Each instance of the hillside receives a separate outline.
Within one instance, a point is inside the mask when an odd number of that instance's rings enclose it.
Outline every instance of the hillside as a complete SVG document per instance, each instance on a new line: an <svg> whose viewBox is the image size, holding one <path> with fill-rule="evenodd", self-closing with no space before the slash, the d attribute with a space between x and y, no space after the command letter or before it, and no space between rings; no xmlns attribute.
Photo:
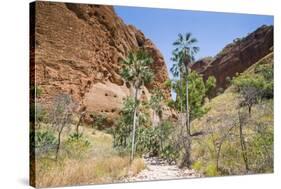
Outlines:
<svg viewBox="0 0 281 189"><path fill-rule="evenodd" d="M227 80L232 78L237 73L241 73L269 53L273 51L273 26L266 26L264 25L262 26L246 36L246 37L234 39L233 42L227 45L214 57L210 58L211 57L204 58L196 62L191 68L199 73L203 75L204 79L206 79L210 76L214 76L216 79L216 86L213 91L213 96L215 96L217 91L221 88L221 89L225 89L228 85Z"/></svg>
<svg viewBox="0 0 281 189"><path fill-rule="evenodd" d="M115 11L123 15L117 7L110 6L37 1L30 4L30 181L32 186L40 187L110 183L185 178L193 178L209 176L267 173L273 173L273 26L258 24L256 30L245 37L235 39L214 57L206 57L199 60L189 68L189 62L204 44L199 44L197 38L191 34L193 28L187 28L176 36L173 32L169 32L175 40L169 51L174 65L166 64L160 50L136 27L125 24ZM167 65L171 66L170 72L174 76L169 79ZM163 37L164 42L171 42L169 38ZM146 28L132 21L146 32ZM171 98L171 90L176 98ZM192 12L192 14L203 14L200 12ZM161 50L167 55L160 43ZM163 26L170 29L167 23ZM148 29L159 30L158 27Z"/></svg>
<svg viewBox="0 0 281 189"><path fill-rule="evenodd" d="M194 168L214 176L220 174L225 174L229 175L236 174L241 174L245 173L243 160L241 154L240 144L238 136L240 120L239 119L239 110L245 118L243 127L244 131L246 144L249 152L248 154L250 170L248 173L265 172L273 172L273 165L271 160L273 156L273 99L271 98L265 99L256 104L253 105L250 118L248 115L246 106L239 109L239 105L241 101L241 97L233 85L231 85L221 94L214 98L209 102L204 105L211 110L201 118L193 121L192 124L194 131L203 131L205 135L196 138L193 144L194 153L193 158L195 161ZM269 67L273 67L273 53L269 54L254 64L239 76L249 75L249 76L254 78L258 77L262 74L255 72L262 66ZM221 143L221 156L219 157L218 170L214 169L216 168L218 148ZM258 144L265 142L263 148L259 148Z"/></svg>

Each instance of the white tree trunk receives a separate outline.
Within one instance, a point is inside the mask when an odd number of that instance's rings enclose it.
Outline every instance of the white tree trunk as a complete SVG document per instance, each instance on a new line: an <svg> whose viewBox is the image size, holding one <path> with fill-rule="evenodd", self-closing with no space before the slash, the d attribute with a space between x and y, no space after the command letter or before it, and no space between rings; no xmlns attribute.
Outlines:
<svg viewBox="0 0 281 189"><path fill-rule="evenodd" d="M135 142L135 135L136 129L137 113L137 104L135 104L135 106L133 118L133 125L132 138L132 142L131 153L130 162L132 162L134 158ZM136 87L135 92L135 103L137 103L138 94L138 90Z"/></svg>
<svg viewBox="0 0 281 189"><path fill-rule="evenodd" d="M183 78L180 73L180 100L179 98L180 102L180 112L182 115L183 111L183 90L182 92L183 84ZM184 124L184 119L182 119L184 117L181 117L181 124L183 127L185 123Z"/></svg>
<svg viewBox="0 0 281 189"><path fill-rule="evenodd" d="M186 78L187 76L186 81L186 127L188 134L189 135L190 135L190 131L189 118L189 104L188 99L189 101L188 94L189 94L188 91L188 68L186 68Z"/></svg>

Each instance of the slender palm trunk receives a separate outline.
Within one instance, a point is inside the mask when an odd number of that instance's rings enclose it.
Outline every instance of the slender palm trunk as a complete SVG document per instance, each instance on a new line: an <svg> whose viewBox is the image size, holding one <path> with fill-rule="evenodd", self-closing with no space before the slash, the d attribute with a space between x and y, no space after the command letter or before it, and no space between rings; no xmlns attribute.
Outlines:
<svg viewBox="0 0 281 189"><path fill-rule="evenodd" d="M132 162L134 158L135 142L135 135L136 129L137 113L137 103L138 93L138 89L136 86L135 93L135 106L134 110L133 123L132 139L132 144L131 153L130 162Z"/></svg>
<svg viewBox="0 0 281 189"><path fill-rule="evenodd" d="M189 169L191 165L191 137L190 130L189 117L189 113L188 96L188 68L186 64L186 120L185 124L186 128L186 135L187 137L185 142L184 140L185 150L185 154L183 162L183 166L186 165Z"/></svg>
<svg viewBox="0 0 281 189"><path fill-rule="evenodd" d="M188 80L186 77L186 127L188 135L190 136L190 132L189 117L189 113L188 98ZM187 77L188 75L188 70L187 72Z"/></svg>
<svg viewBox="0 0 281 189"><path fill-rule="evenodd" d="M180 90L179 88L180 92L179 90L180 94L180 99L179 97L180 103L180 108L181 122L182 127L183 127L185 123L184 124L184 120L182 116L184 115L182 115L183 113L183 97L184 99L183 94L183 89L182 91L183 87L183 78L180 74Z"/></svg>

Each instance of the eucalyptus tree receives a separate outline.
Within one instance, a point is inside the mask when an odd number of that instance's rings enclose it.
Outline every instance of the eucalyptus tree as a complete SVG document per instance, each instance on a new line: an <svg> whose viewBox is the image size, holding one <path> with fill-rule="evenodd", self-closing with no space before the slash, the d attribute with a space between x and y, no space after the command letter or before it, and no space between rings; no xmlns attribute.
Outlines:
<svg viewBox="0 0 281 189"><path fill-rule="evenodd" d="M58 136L57 137L57 143L58 141L56 148L55 159L57 160L61 145L62 135L64 128L70 128L73 114L75 109L76 104L75 104L70 96L66 94L60 94L57 96L55 96L52 106L52 109L50 113L50 120L55 131L57 131Z"/></svg>
<svg viewBox="0 0 281 189"><path fill-rule="evenodd" d="M138 93L142 86L146 84L151 82L153 78L153 72L151 68L152 63L153 65L153 60L151 56L145 51L141 49L140 50L134 51L129 53L126 59L125 59L121 62L123 66L121 70L121 75L125 80L131 84L134 89L134 100L135 104L134 106L133 121L132 142L131 156L130 160L132 161L134 157L135 143L135 138L137 119L137 114L139 102L138 101Z"/></svg>

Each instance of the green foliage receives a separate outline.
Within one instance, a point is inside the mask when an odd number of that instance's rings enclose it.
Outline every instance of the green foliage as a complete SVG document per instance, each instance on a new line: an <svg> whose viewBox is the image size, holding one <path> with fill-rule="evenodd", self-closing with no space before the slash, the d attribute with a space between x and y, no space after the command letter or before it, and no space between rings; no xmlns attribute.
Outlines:
<svg viewBox="0 0 281 189"><path fill-rule="evenodd" d="M210 76L210 78L209 76L206 82L205 81L206 93L209 94L210 90L214 88L216 85L216 78L214 76Z"/></svg>
<svg viewBox="0 0 281 189"><path fill-rule="evenodd" d="M141 121L142 116L141 115L142 111L139 110L138 105L139 107L138 96L138 92L143 85L151 82L154 76L154 74L151 67L153 63L153 59L152 58L147 52L142 49L140 49L134 52L130 52L128 56L125 60L122 61L123 66L121 70L121 75L124 79L132 84L135 90L134 93L134 111L133 116L131 115L133 118L132 140L131 144L132 146L131 155L131 159L135 158L134 157L135 141L135 137L137 125L137 121L141 126Z"/></svg>
<svg viewBox="0 0 281 189"><path fill-rule="evenodd" d="M251 168L258 172L258 173L271 172L273 171L273 160L272 162L273 156L273 141L274 143L273 137L274 139L273 131L268 125L260 123L258 123L257 126L258 130L256 135L249 139L250 140L248 146L248 153L250 161Z"/></svg>
<svg viewBox="0 0 281 189"><path fill-rule="evenodd" d="M172 45L176 47L173 52L175 59L174 61L178 63L178 67L180 72L182 66L180 65L184 64L185 68L185 71L187 71L188 64L192 63L194 60L194 55L199 51L199 47L194 45L198 42L196 38L193 38L191 33L190 33L183 34L178 34L178 39Z"/></svg>
<svg viewBox="0 0 281 189"><path fill-rule="evenodd" d="M204 100L207 96L212 88L215 87L216 81L215 77L211 76L204 83L203 77L196 72L194 71L190 71L192 72L188 75L189 87L188 85L189 93L189 105L191 122L194 119L198 118L205 114L205 113L209 110L203 107L204 103ZM176 93L177 94L176 101L170 101L168 105L173 108L180 110L181 106L180 108L181 100L184 105L186 102L186 84L181 82L180 80L171 80L168 82L171 87Z"/></svg>
<svg viewBox="0 0 281 189"><path fill-rule="evenodd" d="M141 86L146 83L149 83L153 78L153 72L151 68L152 63L153 65L153 60L149 54L143 50L138 50L134 52L130 52L127 58L121 62L124 65L121 70L121 76L127 81L132 83L135 88L139 88Z"/></svg>
<svg viewBox="0 0 281 189"><path fill-rule="evenodd" d="M197 171L201 171L202 167L203 167L202 162L198 160L199 161L195 161L192 165L192 169L196 170Z"/></svg>
<svg viewBox="0 0 281 189"><path fill-rule="evenodd" d="M162 155L160 156L168 161L168 163L176 162L176 161L179 157L179 152L175 147L173 144L167 144L162 150L160 155Z"/></svg>
<svg viewBox="0 0 281 189"><path fill-rule="evenodd" d="M83 134L82 133L78 134L76 133L72 133L74 134L70 134L67 140L64 145L66 151L69 156L69 157L74 158L83 158L87 153L91 146L91 144L87 138L83 136Z"/></svg>
<svg viewBox="0 0 281 189"><path fill-rule="evenodd" d="M32 95L35 94L35 97L39 97L42 96L43 92L43 90L40 86L36 85L31 85L30 90L30 91Z"/></svg>
<svg viewBox="0 0 281 189"><path fill-rule="evenodd" d="M204 172L206 176L217 176L218 174L216 167L217 166L213 163L209 163Z"/></svg>
<svg viewBox="0 0 281 189"><path fill-rule="evenodd" d="M204 80L202 76L201 76L196 72L194 71L190 71L192 72L188 75L189 87L188 85L189 91L189 97L189 101L190 117L191 121L204 115L208 110L203 106L204 102L204 98L206 97L208 92L215 86L216 81L214 77L209 77L205 84ZM185 96L186 96L185 89L186 85L185 84L183 85L184 91L183 96L184 96L183 100L184 104L186 103Z"/></svg>
<svg viewBox="0 0 281 189"><path fill-rule="evenodd" d="M164 103L169 107L174 109L178 109L179 108L176 108L177 104L174 100L170 99L172 100L168 100Z"/></svg>
<svg viewBox="0 0 281 189"><path fill-rule="evenodd" d="M244 74L234 78L233 82L234 86L236 86L238 90L239 91L240 91L244 88L249 87L253 87L257 89L261 90L263 89L265 85L265 81L263 77L260 75L256 76L258 77L253 77L253 75L249 74Z"/></svg>
<svg viewBox="0 0 281 189"><path fill-rule="evenodd" d="M35 150L37 155L42 154L44 154L54 149L57 143L57 140L53 132L49 131L36 131L35 134L35 145L34 143Z"/></svg>
<svg viewBox="0 0 281 189"><path fill-rule="evenodd" d="M121 114L113 131L112 131L114 139L114 147L121 148L119 147L128 148L130 147L131 138L131 134L133 122L133 117L134 109L136 106L135 100L131 97L129 97L124 100L123 105L121 112ZM144 127L149 126L150 122L148 114L148 109L147 104L143 103L139 103L138 121L139 127Z"/></svg>
<svg viewBox="0 0 281 189"><path fill-rule="evenodd" d="M273 83L274 85L273 76L273 65L271 64L258 64L255 68L254 73L248 73L239 75L234 78L232 82L235 87L237 88L238 92L243 92L245 89L250 88L255 89L258 93L257 98L273 98Z"/></svg>
<svg viewBox="0 0 281 189"><path fill-rule="evenodd" d="M172 135L173 129L172 125L170 122L164 121L159 126L155 127L143 127L138 130L137 135L137 152L140 153L147 153L151 155L152 156L160 156L166 159L171 162L176 160L175 159L178 157L178 153L175 149L172 143L174 142L170 139L171 133Z"/></svg>
<svg viewBox="0 0 281 189"><path fill-rule="evenodd" d="M264 87L263 96L269 98L273 98L273 88L274 84L273 71L273 64L259 64L255 69L255 74L261 74L263 77L265 81Z"/></svg>
<svg viewBox="0 0 281 189"><path fill-rule="evenodd" d="M36 103L35 106L35 120L36 124L39 124L41 122L46 122L48 117L48 113L44 107L39 103Z"/></svg>
<svg viewBox="0 0 281 189"><path fill-rule="evenodd" d="M152 92L153 95L151 96L149 104L150 106L156 113L159 117L162 117L162 104L161 104L163 100L164 96L163 98L163 93L160 91L162 90L156 89Z"/></svg>
<svg viewBox="0 0 281 189"><path fill-rule="evenodd" d="M137 122L139 123L136 132L136 154L142 154L146 153L153 156L157 156L161 154L167 158L174 159L176 156L174 151L172 151L172 147L167 147L170 142L167 142L172 131L172 127L171 123L164 121L156 127L151 127L148 112L148 108L147 104L141 103L139 109L140 109L138 117L139 121ZM124 101L120 117L117 124L112 132L114 139L114 147L118 150L120 154L124 154L128 153L131 146L131 140L132 140L131 136L133 120L133 116L132 115L134 110L135 104L134 100L129 97ZM164 148L165 152L161 153Z"/></svg>
<svg viewBox="0 0 281 189"><path fill-rule="evenodd" d="M43 92L42 88L37 85L35 87L35 91L36 97L38 97L42 96Z"/></svg>
<svg viewBox="0 0 281 189"><path fill-rule="evenodd" d="M161 138L161 131L159 127L152 127L146 128L142 127L138 129L136 136L136 149L137 153L143 154L144 153L149 153L153 156L155 156L159 155Z"/></svg>
<svg viewBox="0 0 281 189"><path fill-rule="evenodd" d="M94 113L90 115L93 121L93 123L92 127L95 128L99 129L100 130L105 129L105 125L107 120L107 118L104 114L100 114Z"/></svg>

